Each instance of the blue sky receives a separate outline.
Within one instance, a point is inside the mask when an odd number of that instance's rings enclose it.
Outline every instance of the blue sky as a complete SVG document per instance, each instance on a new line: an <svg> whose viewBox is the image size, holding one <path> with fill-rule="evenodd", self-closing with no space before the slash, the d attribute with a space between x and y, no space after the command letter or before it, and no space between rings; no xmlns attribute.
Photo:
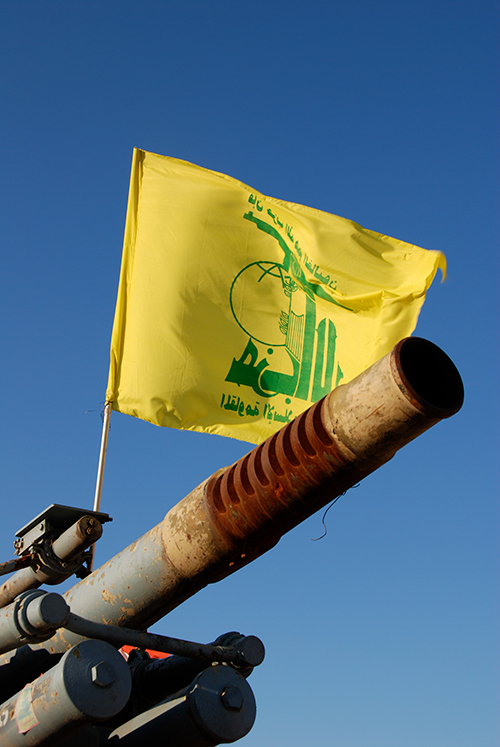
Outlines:
<svg viewBox="0 0 500 747"><path fill-rule="evenodd" d="M226 173L268 195L316 207L352 219L366 227L447 254L448 279L432 286L415 332L441 346L457 364L466 388L463 411L414 442L335 505L328 515L328 535L320 542L309 541L323 532L319 513L289 534L271 552L224 582L207 588L155 626L157 632L205 641L234 628L263 638L268 658L250 680L258 703L257 723L241 744L252 746L317 744L347 747L485 747L496 744L498 685L498 422L498 9L493 2L280 2L120 2L3 0L0 25L2 177L0 181L2 236L1 258L3 477L2 561L11 558L15 531L50 503L92 506L101 425L99 411L106 385L132 150L134 146ZM219 437L161 429L123 415L113 414L102 507L114 517L97 548L97 562L103 562L161 520L168 509L211 473L247 452L249 445Z"/></svg>

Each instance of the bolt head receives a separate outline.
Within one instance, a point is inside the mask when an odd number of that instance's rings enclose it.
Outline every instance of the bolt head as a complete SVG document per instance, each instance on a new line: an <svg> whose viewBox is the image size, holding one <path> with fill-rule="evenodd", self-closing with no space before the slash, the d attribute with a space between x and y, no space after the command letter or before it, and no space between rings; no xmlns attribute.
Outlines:
<svg viewBox="0 0 500 747"><path fill-rule="evenodd" d="M220 696L223 705L225 709L230 711L237 712L241 711L243 704L243 695L239 688L235 686L227 686L223 691Z"/></svg>
<svg viewBox="0 0 500 747"><path fill-rule="evenodd" d="M93 683L102 688L110 686L115 680L115 673L113 667L108 662L102 661L91 668L91 675Z"/></svg>

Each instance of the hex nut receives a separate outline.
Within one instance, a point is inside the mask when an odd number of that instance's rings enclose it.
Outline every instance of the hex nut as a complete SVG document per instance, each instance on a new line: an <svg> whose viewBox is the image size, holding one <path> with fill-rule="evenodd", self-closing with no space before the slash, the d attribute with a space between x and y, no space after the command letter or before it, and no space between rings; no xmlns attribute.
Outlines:
<svg viewBox="0 0 500 747"><path fill-rule="evenodd" d="M92 667L91 672L92 682L98 686L104 688L110 686L115 680L115 673L113 667L108 662L102 661Z"/></svg>
<svg viewBox="0 0 500 747"><path fill-rule="evenodd" d="M241 691L238 687L234 686L227 686L223 691L220 697L223 705L225 709L230 711L237 712L241 711L243 704L243 695Z"/></svg>

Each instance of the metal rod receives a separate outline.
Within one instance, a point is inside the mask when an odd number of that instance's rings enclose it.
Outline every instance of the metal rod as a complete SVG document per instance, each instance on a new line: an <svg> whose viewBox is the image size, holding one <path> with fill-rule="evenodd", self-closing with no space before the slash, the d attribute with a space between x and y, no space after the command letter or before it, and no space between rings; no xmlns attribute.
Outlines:
<svg viewBox="0 0 500 747"><path fill-rule="evenodd" d="M12 560L0 563L0 576L5 575L26 567L29 567L33 561L33 554L28 554Z"/></svg>
<svg viewBox="0 0 500 747"><path fill-rule="evenodd" d="M99 511L101 502L102 490L108 438L111 412L112 410L112 402L106 402L103 413L103 419L101 443L98 466L95 495L94 500L94 511Z"/></svg>
<svg viewBox="0 0 500 747"><path fill-rule="evenodd" d="M112 406L112 402L106 402L104 407L103 416L102 433L97 475L93 510L97 512L100 510L104 473L106 459L107 447ZM92 571L94 562L95 548L94 544L90 549L89 569Z"/></svg>
<svg viewBox="0 0 500 747"><path fill-rule="evenodd" d="M87 620L77 615L70 613L63 626L72 632L85 637L101 639L117 646L130 645L143 649L149 649L191 658L204 659L208 661L232 663L238 665L257 666L264 660L264 648L262 642L254 636L243 637L233 646L227 646L197 643L146 632L140 632L135 630Z"/></svg>

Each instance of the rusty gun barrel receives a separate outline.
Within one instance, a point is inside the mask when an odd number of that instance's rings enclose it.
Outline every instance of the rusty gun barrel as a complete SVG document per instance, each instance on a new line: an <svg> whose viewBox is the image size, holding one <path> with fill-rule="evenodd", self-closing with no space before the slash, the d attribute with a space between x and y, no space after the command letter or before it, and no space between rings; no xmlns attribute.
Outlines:
<svg viewBox="0 0 500 747"><path fill-rule="evenodd" d="M459 372L447 355L434 344L420 338L405 338L388 354L350 382L334 390L233 465L214 474L169 511L162 522L67 592L65 597L73 612L88 619L144 630L207 584L227 576L267 551L288 531L392 458L396 451L442 419L453 415L462 407L464 392ZM39 645L53 652L63 652L80 638L74 634L60 629L51 640Z"/></svg>

